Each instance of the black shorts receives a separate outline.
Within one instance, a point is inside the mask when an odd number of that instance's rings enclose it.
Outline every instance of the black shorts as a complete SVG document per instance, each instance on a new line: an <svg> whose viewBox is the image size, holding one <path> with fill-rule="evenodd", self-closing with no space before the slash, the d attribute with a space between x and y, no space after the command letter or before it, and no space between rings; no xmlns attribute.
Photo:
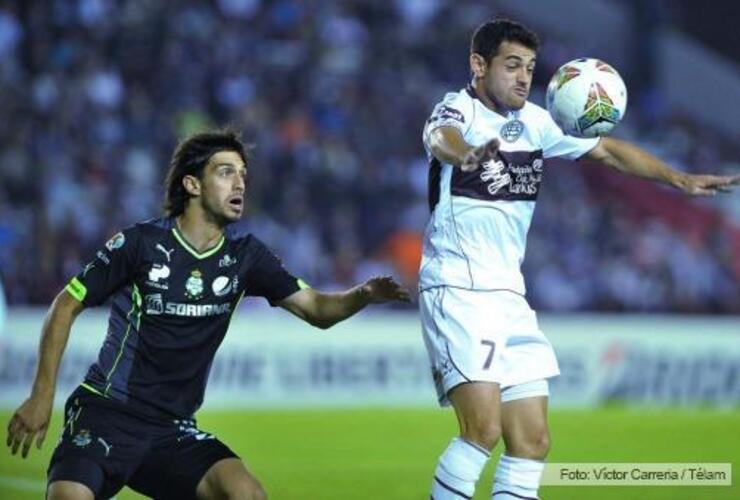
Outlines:
<svg viewBox="0 0 740 500"><path fill-rule="evenodd" d="M127 412L125 405L93 394L83 388L77 388L65 404L65 425L47 471L49 483L60 480L79 482L89 487L94 493L96 499L107 499L113 496L125 485L144 495L157 499L195 499L196 488L200 480L212 465L225 458L238 458L236 454L214 436L196 428L195 420L169 420L155 421Z"/></svg>

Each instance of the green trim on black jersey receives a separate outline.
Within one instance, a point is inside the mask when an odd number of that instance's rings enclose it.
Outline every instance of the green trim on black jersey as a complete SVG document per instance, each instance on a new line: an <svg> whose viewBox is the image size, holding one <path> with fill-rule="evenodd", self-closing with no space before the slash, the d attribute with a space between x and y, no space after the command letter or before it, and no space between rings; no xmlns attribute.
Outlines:
<svg viewBox="0 0 740 500"><path fill-rule="evenodd" d="M110 379L118 364L123 353L124 347L131 331L132 321L131 316L136 310L135 329L138 331L140 327L142 298L138 288L134 283L132 287L132 294L131 298L132 304L131 308L126 316L128 324L125 334L120 346L118 354L106 378L107 385L102 396L107 396L111 386Z"/></svg>
<svg viewBox="0 0 740 500"><path fill-rule="evenodd" d="M217 244L213 247L201 253L196 250L190 245L177 227L173 227L172 232L178 242L192 255L196 258L201 260L211 256L220 250L223 245L225 241L223 234Z"/></svg>
<svg viewBox="0 0 740 500"><path fill-rule="evenodd" d="M87 293L87 289L84 284L77 279L77 277L73 277L70 281L65 287L65 290L77 300L82 303Z"/></svg>
<svg viewBox="0 0 740 500"><path fill-rule="evenodd" d="M80 384L80 386L93 393L100 396L107 397L102 393L98 390L92 386L84 382Z"/></svg>
<svg viewBox="0 0 740 500"><path fill-rule="evenodd" d="M298 278L297 280L297 284L300 290L309 289L311 288L309 284L308 284L302 279Z"/></svg>

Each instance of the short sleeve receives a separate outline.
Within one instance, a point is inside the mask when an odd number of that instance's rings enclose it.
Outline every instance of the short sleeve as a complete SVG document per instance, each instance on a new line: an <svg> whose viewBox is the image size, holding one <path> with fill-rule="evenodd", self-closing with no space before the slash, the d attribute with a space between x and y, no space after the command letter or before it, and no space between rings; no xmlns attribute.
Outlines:
<svg viewBox="0 0 740 500"><path fill-rule="evenodd" d="M266 298L273 306L281 300L307 286L300 280L287 271L280 260L266 245L256 238L252 238L250 252L252 256L251 263L248 273L245 294L249 296L258 296Z"/></svg>
<svg viewBox="0 0 740 500"><path fill-rule="evenodd" d="M580 138L571 136L564 134L554 121L547 111L542 110L542 120L544 123L542 130L542 142L543 154L544 158L560 157L572 160L576 160L594 148L599 142L600 138Z"/></svg>
<svg viewBox="0 0 740 500"><path fill-rule="evenodd" d="M109 240L96 252L94 258L66 285L65 290L87 307L101 304L113 293L134 279L138 265L138 251L139 229L135 226L116 234Z"/></svg>
<svg viewBox="0 0 740 500"><path fill-rule="evenodd" d="M468 130L473 119L474 106L472 101L465 91L449 93L445 95L444 99L435 106L430 117L427 121L424 128L423 138L425 147L429 150L428 141L429 135L436 129L442 127L452 127L458 129L463 136Z"/></svg>

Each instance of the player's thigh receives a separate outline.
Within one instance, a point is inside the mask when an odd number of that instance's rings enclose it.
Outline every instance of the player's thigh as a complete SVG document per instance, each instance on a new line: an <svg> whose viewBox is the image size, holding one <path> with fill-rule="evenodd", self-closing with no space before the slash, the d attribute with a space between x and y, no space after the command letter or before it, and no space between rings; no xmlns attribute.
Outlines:
<svg viewBox="0 0 740 500"><path fill-rule="evenodd" d="M206 473L198 484L196 491L198 500L213 500L223 498L245 500L263 500L267 498L266 493L259 482L253 474L249 472L243 462L237 458L227 458L215 463Z"/></svg>
<svg viewBox="0 0 740 500"><path fill-rule="evenodd" d="M215 436L197 428L193 420L177 420L172 423L170 428L158 438L147 455L127 483L129 487L142 494L161 500L190 500L198 498L220 498L219 493L210 496L196 495L201 483L206 478L204 495L225 490L209 488L209 486L231 485L236 483L228 480L232 477L240 478L239 467L232 465L226 468L226 472L235 471L235 474L224 473L222 467L217 467L212 474L213 467L223 461L232 459L241 464L239 457Z"/></svg>
<svg viewBox="0 0 740 500"><path fill-rule="evenodd" d="M489 448L493 446L501 434L501 414L500 389L498 383L484 382L469 382L454 387L449 394L449 398L455 410L460 427L460 432L462 436Z"/></svg>
<svg viewBox="0 0 740 500"><path fill-rule="evenodd" d="M501 410L502 434L508 452L514 456L520 456L528 458L544 458L549 449L549 431L547 417L548 406L547 381L539 380L504 389ZM512 396L507 392L520 390L520 397Z"/></svg>
<svg viewBox="0 0 740 500"><path fill-rule="evenodd" d="M81 483L70 481L63 481L54 481L48 485L46 499L49 500L94 500L94 495L88 486Z"/></svg>
<svg viewBox="0 0 740 500"><path fill-rule="evenodd" d="M439 287L422 292L419 299L423 333L441 406L449 404L449 393L459 385L475 382L501 383L503 375L501 357L506 345L506 318L495 294L446 287Z"/></svg>

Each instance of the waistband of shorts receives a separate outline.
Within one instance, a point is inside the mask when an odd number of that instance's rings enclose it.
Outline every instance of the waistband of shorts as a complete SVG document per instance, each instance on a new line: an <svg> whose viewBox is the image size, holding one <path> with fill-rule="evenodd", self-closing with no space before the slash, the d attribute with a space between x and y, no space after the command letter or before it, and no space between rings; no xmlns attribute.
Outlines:
<svg viewBox="0 0 740 500"><path fill-rule="evenodd" d="M87 382L82 382L71 394L69 399L78 398L86 404L102 408L105 408L125 413L138 419L157 425L168 425L177 420L183 420L192 421L195 426L195 417L180 417L156 411L148 411L135 404L115 399L104 395Z"/></svg>
<svg viewBox="0 0 740 500"><path fill-rule="evenodd" d="M464 291L488 293L499 292L510 293L526 299L526 295L514 289L506 288L470 288L446 284L436 284L424 287L419 286L418 292L421 293L438 289L451 289Z"/></svg>

